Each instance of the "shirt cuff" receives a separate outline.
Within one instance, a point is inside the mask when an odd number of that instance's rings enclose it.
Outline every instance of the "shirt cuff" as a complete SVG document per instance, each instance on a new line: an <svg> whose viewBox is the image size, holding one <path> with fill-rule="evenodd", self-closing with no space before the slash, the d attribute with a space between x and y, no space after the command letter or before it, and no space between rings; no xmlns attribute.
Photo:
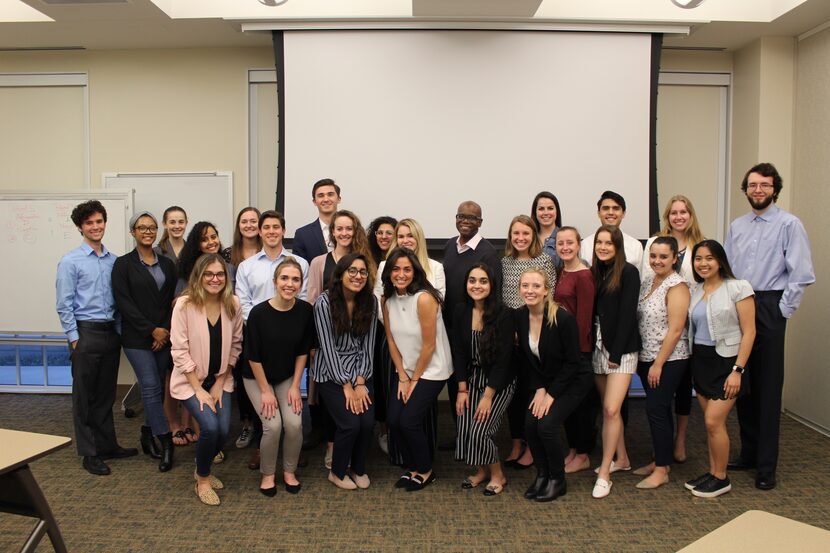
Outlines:
<svg viewBox="0 0 830 553"><path fill-rule="evenodd" d="M788 319L792 316L795 311L796 310L787 306L781 302L780 304L779 302L779 309L783 317L787 318Z"/></svg>
<svg viewBox="0 0 830 553"><path fill-rule="evenodd" d="M74 342L79 340L79 334L77 330L71 330L66 333L68 339L70 343Z"/></svg>

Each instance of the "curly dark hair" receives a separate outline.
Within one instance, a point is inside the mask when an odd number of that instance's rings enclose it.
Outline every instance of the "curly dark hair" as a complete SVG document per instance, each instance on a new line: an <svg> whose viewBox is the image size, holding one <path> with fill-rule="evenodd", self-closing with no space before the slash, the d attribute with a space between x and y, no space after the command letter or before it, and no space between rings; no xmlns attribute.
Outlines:
<svg viewBox="0 0 830 553"><path fill-rule="evenodd" d="M776 168L772 163L759 163L748 170L745 174L741 184L741 189L745 194L747 191L749 175L754 172L766 177L771 177L773 180L773 201L776 202L783 187L783 180Z"/></svg>
<svg viewBox="0 0 830 553"><path fill-rule="evenodd" d="M466 284L472 271L476 269L483 270L491 284L490 294L484 300L484 310L482 322L482 329L479 352L482 364L486 365L495 361L500 353L500 345L497 339L497 327L501 318L510 314L501 301L501 296L496 290L496 280L492 268L485 263L479 262L471 266L466 272L464 277L466 301L470 304L474 303L466 291Z"/></svg>
<svg viewBox="0 0 830 553"><path fill-rule="evenodd" d="M443 306L443 300L439 291L431 284L427 278L425 270L418 259L416 254L410 250L398 247L391 251L388 258L387 258L381 278L383 286L383 296L389 298L395 294L395 287L391 280L391 273L396 263L399 259L404 257L409 260L413 268L413 278L406 290L408 294L413 295L420 291L425 291L434 297L439 304L439 308Z"/></svg>
<svg viewBox="0 0 830 553"><path fill-rule="evenodd" d="M76 226L77 227L81 227L84 221L94 214L99 212L102 216L105 223L107 220L107 213L105 208L101 202L97 200L90 200L77 205L71 212L71 219Z"/></svg>
<svg viewBox="0 0 830 553"><path fill-rule="evenodd" d="M210 222L204 221L200 221L194 225L187 237L185 243L180 252L178 265L179 277L187 281L197 261L203 254L200 247L202 238L206 230L211 229L218 233L215 225ZM222 247L220 242L219 250L221 253Z"/></svg>
<svg viewBox="0 0 830 553"><path fill-rule="evenodd" d="M373 220L369 225L366 230L370 250L377 266L385 259L385 253L381 251L375 234L381 225L388 224L394 229L398 222L396 219L390 216L380 216Z"/></svg>
<svg viewBox="0 0 830 553"><path fill-rule="evenodd" d="M341 258L335 267L329 285L328 292L331 308L331 314L334 332L338 336L350 333L354 336L364 336L369 332L371 325L376 324L377 313L375 308L376 302L368 276L364 286L355 296L355 303L351 318L349 316L342 282L343 276L355 261L362 261L368 272L370 266L369 261L364 254L353 252Z"/></svg>

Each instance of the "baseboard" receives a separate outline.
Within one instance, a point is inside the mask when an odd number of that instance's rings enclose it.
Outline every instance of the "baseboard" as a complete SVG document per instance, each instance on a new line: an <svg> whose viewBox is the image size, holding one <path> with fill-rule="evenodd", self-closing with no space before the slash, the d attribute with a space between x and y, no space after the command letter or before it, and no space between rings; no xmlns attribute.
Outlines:
<svg viewBox="0 0 830 553"><path fill-rule="evenodd" d="M802 417L798 415L787 410L783 413L796 421L830 438L830 429Z"/></svg>

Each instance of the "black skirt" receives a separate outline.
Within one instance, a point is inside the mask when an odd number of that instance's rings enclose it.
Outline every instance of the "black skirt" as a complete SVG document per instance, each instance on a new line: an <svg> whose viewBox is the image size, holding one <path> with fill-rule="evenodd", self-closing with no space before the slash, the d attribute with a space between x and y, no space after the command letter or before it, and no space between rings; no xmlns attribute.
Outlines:
<svg viewBox="0 0 830 553"><path fill-rule="evenodd" d="M718 354L714 346L694 344L691 361L692 375L695 389L698 394L710 400L720 400L725 399L724 385L726 380L731 373L737 356L729 357L723 357ZM737 398L745 395L750 391L747 376L743 375L741 379L741 386Z"/></svg>

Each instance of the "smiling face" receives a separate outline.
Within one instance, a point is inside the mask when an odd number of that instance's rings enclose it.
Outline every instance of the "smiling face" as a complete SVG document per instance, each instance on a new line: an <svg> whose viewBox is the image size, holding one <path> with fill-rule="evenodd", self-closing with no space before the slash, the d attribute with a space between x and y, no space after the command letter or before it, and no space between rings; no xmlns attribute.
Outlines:
<svg viewBox="0 0 830 553"><path fill-rule="evenodd" d="M261 226L258 230L264 246L268 248L280 248L284 234L284 230L279 219L275 217L267 217L262 222Z"/></svg>
<svg viewBox="0 0 830 553"><path fill-rule="evenodd" d="M708 280L714 278L716 279L720 277L719 272L720 266L716 258L707 247L702 246L697 249L693 262L693 266L696 273L705 280Z"/></svg>
<svg viewBox="0 0 830 553"><path fill-rule="evenodd" d="M609 198L605 198L601 203L598 212L598 216L601 223L613 226L619 226L625 216L625 212L620 204Z"/></svg>
<svg viewBox="0 0 830 553"><path fill-rule="evenodd" d="M552 199L546 197L542 197L538 200L535 214L540 226L547 229L555 226L557 214L556 206Z"/></svg>
<svg viewBox="0 0 830 553"><path fill-rule="evenodd" d="M405 294L408 286L412 283L414 275L414 269L410 260L406 257L399 257L395 263L391 271L391 281L393 285L400 294Z"/></svg>
<svg viewBox="0 0 830 553"><path fill-rule="evenodd" d="M152 247L157 235L158 228L154 220L150 217L146 216L141 216L136 222L132 230L132 234L137 244L147 248Z"/></svg>
<svg viewBox="0 0 830 553"><path fill-rule="evenodd" d="M606 231L600 231L595 238L595 252L599 260L605 262L609 262L613 260L616 254L616 249L612 241L612 238L610 233Z"/></svg>
<svg viewBox="0 0 830 553"><path fill-rule="evenodd" d="M773 203L774 199L774 178L771 176L767 177L755 172L751 172L747 178L747 186L746 195L753 210L759 211L763 211Z"/></svg>
<svg viewBox="0 0 830 553"><path fill-rule="evenodd" d="M163 224L170 238L179 239L183 238L187 225L187 218L183 211L172 211L167 214Z"/></svg>
<svg viewBox="0 0 830 553"><path fill-rule="evenodd" d="M102 213L96 212L87 217L81 224L79 229L85 241L93 246L100 244L104 235L106 227L106 222Z"/></svg>
<svg viewBox="0 0 830 553"><path fill-rule="evenodd" d="M458 207L455 219L456 221L455 225L462 242L466 242L475 236L482 224L481 211L480 207L474 204L468 203L463 203Z"/></svg>
<svg viewBox="0 0 830 553"><path fill-rule="evenodd" d="M342 248L348 249L351 247L355 229L354 222L349 216L339 216L334 220L332 230L336 244Z"/></svg>
<svg viewBox="0 0 830 553"><path fill-rule="evenodd" d="M368 278L368 270L365 263L362 259L355 259L351 264L347 270L343 273L342 280L344 291L356 294L362 290L366 285Z"/></svg>
<svg viewBox="0 0 830 553"><path fill-rule="evenodd" d="M279 297L286 301L292 301L302 289L302 274L299 268L292 265L281 268L274 280L275 289Z"/></svg>
<svg viewBox="0 0 830 553"><path fill-rule="evenodd" d="M476 268L471 270L468 276L466 286L467 293L472 300L477 301L482 301L490 295L491 291L491 283L485 271L479 268Z"/></svg>
<svg viewBox="0 0 830 553"><path fill-rule="evenodd" d="M203 254L210 253L219 253L220 243L218 234L215 228L211 226L204 227L204 230L200 242L200 250Z"/></svg>
<svg viewBox="0 0 830 553"><path fill-rule="evenodd" d="M685 202L679 200L672 203L669 213L668 220L670 227L677 232L684 232L688 229L691 219L691 215L689 212Z"/></svg>
<svg viewBox="0 0 830 553"><path fill-rule="evenodd" d="M397 245L410 250L414 252L417 251L417 241L409 226L399 224L397 232Z"/></svg>
<svg viewBox="0 0 830 553"><path fill-rule="evenodd" d="M512 225L510 232L510 238L511 244L518 255L526 254L533 240L533 229L525 224L517 222Z"/></svg>
<svg viewBox="0 0 830 553"><path fill-rule="evenodd" d="M239 231L244 238L255 238L259 233L259 218L256 212L252 210L248 210L241 214L239 220Z"/></svg>
<svg viewBox="0 0 830 553"><path fill-rule="evenodd" d="M567 262L578 257L581 246L577 236L576 232L570 229L560 230L556 236L556 250L558 255L562 261Z"/></svg>
<svg viewBox="0 0 830 553"><path fill-rule="evenodd" d="M202 277L202 285L205 291L208 295L215 296L222 293L226 285L227 276L225 272L225 266L221 263L217 261L208 265Z"/></svg>
<svg viewBox="0 0 830 553"><path fill-rule="evenodd" d="M381 224L375 232L376 241L381 251L385 253L389 250L395 236L395 231L393 226L389 224Z"/></svg>
<svg viewBox="0 0 830 553"><path fill-rule="evenodd" d="M519 284L519 294L527 306L532 308L541 305L549 292L545 279L541 274L535 271L530 271L521 276Z"/></svg>
<svg viewBox="0 0 830 553"><path fill-rule="evenodd" d="M670 246L666 244L652 244L649 250L649 265L656 275L663 278L673 272L673 266L677 261L677 257L672 251Z"/></svg>
<svg viewBox="0 0 830 553"><path fill-rule="evenodd" d="M317 207L318 211L321 216L330 216L336 211L341 199L333 185L325 185L317 188L314 193L313 200L313 204Z"/></svg>

